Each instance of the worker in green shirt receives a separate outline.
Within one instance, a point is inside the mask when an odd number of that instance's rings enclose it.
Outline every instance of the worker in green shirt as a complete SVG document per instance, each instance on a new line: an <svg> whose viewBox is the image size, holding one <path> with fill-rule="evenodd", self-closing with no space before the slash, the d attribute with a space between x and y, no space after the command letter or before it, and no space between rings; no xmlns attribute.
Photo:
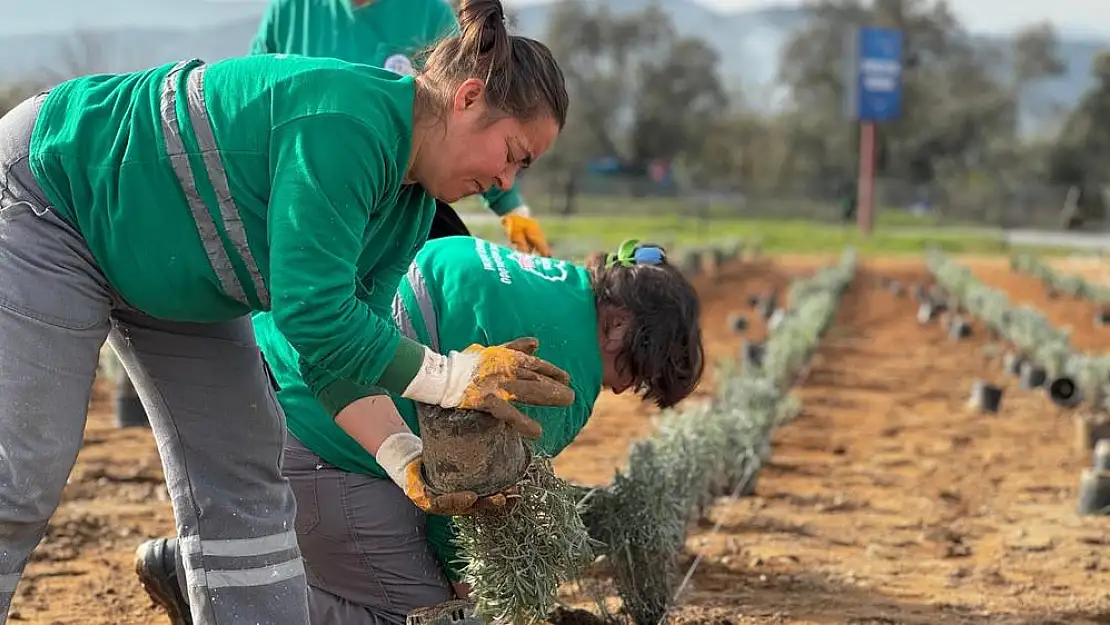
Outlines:
<svg viewBox="0 0 1110 625"><path fill-rule="evenodd" d="M569 373L575 401L568 407L523 407L523 411L543 429L535 448L553 457L570 444L586 424L602 388L618 393L631 389L661 407L670 407L690 395L705 369L698 298L688 280L668 262L660 248L629 241L602 264L586 268L565 261L529 255L476 238L450 237L427 241L402 280L393 303L393 317L403 333L445 354L482 342L502 343L524 335L538 338L536 354ZM450 516L424 513L404 496L408 477L422 450L415 402L399 395L364 397L331 412L316 400L298 371L299 354L267 313L254 317L259 343L273 369L291 435L286 445L283 472L292 484L298 504L296 529L310 584L311 625L372 625L404 622L407 612L466 595ZM187 614L186 599L176 583L173 559L139 569L145 585L164 589L154 597L172 614ZM373 430L357 415L364 409L377 415L374 423L391 423L390 431ZM175 539L159 538L147 543L168 554L181 549Z"/></svg>
<svg viewBox="0 0 1110 625"><path fill-rule="evenodd" d="M295 366L313 398L325 406L348 405L352 387L443 406L481 409L535 434L515 404L569 405L574 399L565 371L511 346L479 344L445 355L401 334L391 317L392 295L430 230L435 196L453 200L504 184L548 149L564 124L568 104L561 72L546 46L507 33L498 0L464 1L462 33L439 42L419 76L403 76L372 66L305 56L259 55L206 64L194 59L131 73L94 75L67 81L22 103L0 119L0 531L0 623L4 622L24 566L46 529L79 451L100 347L108 336L147 407L171 495L194 623L308 623L307 586L294 528L295 498L280 468L287 431L254 335L250 314L265 311L299 355ZM478 504L474 493L452 493L430 501L417 479L405 492L423 509L465 514ZM353 407L355 420L381 418Z"/></svg>
<svg viewBox="0 0 1110 625"><path fill-rule="evenodd" d="M454 9L444 0L270 0L257 33L250 46L251 54L281 53L333 58L381 67L403 75L413 75L417 68L417 58L442 37L458 34L459 28ZM481 194L488 208L500 217L509 240L520 250L550 256L551 252L542 230L521 197L514 182L506 191L494 184ZM436 207L428 238L470 234L468 229L451 205L435 198ZM136 394L125 372L120 371L117 380L118 410L129 410L131 414L120 414L118 422L128 425L143 425L147 420L140 406L126 400Z"/></svg>
<svg viewBox="0 0 1110 625"><path fill-rule="evenodd" d="M459 27L454 11L446 0L270 0L250 49L253 54L280 53L330 57L382 67L403 75L412 74L419 69L421 53L442 37L457 34ZM549 256L551 252L541 228L518 191L517 184L505 188L493 186L481 194L487 207L500 218L508 238L517 250ZM453 235L468 235L469 231L450 204L438 199L430 238Z"/></svg>

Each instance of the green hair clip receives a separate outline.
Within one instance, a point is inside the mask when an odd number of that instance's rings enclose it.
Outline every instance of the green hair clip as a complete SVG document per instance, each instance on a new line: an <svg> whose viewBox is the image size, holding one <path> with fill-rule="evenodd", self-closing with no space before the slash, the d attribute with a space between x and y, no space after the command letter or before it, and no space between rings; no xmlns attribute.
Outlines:
<svg viewBox="0 0 1110 625"><path fill-rule="evenodd" d="M628 239L622 242L615 253L611 253L606 256L605 267L610 268L616 266L628 267L641 264L652 265L662 264L665 260L665 252L661 247L650 245L641 246L638 239Z"/></svg>

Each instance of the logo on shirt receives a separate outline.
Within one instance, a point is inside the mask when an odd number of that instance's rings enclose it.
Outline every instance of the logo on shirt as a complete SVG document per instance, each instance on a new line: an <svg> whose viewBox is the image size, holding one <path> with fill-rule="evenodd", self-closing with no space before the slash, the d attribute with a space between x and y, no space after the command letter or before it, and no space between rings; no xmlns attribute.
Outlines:
<svg viewBox="0 0 1110 625"><path fill-rule="evenodd" d="M566 261L517 252L513 251L508 255L508 259L515 262L525 271L546 280L553 282L561 282L566 280L568 273Z"/></svg>
<svg viewBox="0 0 1110 625"><path fill-rule="evenodd" d="M512 276L506 261L515 263L523 271L550 282L565 282L569 274L566 261L517 252L481 239L476 239L476 251L483 266L486 271L497 273L499 281L505 284L512 284Z"/></svg>
<svg viewBox="0 0 1110 625"><path fill-rule="evenodd" d="M384 62L383 67L388 70L401 75L413 75L416 73L411 61L408 57L402 54L392 54Z"/></svg>

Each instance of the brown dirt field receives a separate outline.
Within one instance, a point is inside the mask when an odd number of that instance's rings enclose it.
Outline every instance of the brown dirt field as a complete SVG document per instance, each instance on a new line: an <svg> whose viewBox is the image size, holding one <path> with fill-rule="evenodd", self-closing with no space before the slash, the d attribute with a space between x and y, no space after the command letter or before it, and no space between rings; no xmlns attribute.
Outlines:
<svg viewBox="0 0 1110 625"><path fill-rule="evenodd" d="M1056 271L1065 274L1078 274L1090 281L1097 283L1110 284L1110 254L1093 255L1083 254L1047 261Z"/></svg>
<svg viewBox="0 0 1110 625"><path fill-rule="evenodd" d="M982 331L963 342L951 342L939 326L917 326L914 303L879 289L877 275L895 276L908 284L927 276L919 260L865 260L800 392L806 411L776 434L771 464L760 478L755 498L719 502L690 536L689 551L703 556L672 622L683 624L759 623L763 624L1110 623L1110 557L1103 563L1101 549L1110 544L1110 521L1074 514L1079 469L1090 461L1073 448L1072 419L1037 392L1023 391L984 355ZM86 442L60 508L18 591L11 623L114 625L163 624L164 616L152 608L130 570L131 551L142 539L172 532L172 518L150 433L114 430L103 391L92 402ZM626 459L629 442L652 431L651 411L632 399L604 395L589 426L555 464L562 476L584 483L604 483ZM720 277L700 280L710 358L733 358L742 338L727 332L725 320L732 310L747 310L746 295L815 268L814 260L778 259L730 268ZM979 277L1010 292L1012 299L1042 305L1055 323L1071 318L1078 346L1110 349L1109 330L1097 330L1075 302L1048 301L1035 281L1010 275L1003 262L975 262ZM1004 385L1006 392L999 415L971 415L964 406L971 381L977 377ZM749 333L759 337L763 328L757 322Z"/></svg>

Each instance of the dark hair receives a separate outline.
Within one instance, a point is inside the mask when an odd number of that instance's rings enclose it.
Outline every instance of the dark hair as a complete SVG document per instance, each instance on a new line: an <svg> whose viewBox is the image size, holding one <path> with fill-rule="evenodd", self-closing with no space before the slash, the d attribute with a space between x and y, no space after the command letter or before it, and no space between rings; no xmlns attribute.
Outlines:
<svg viewBox="0 0 1110 625"><path fill-rule="evenodd" d="M544 44L529 38L508 34L503 7L499 0L462 0L457 13L461 34L443 39L427 52L421 75L440 105L449 100L451 92L461 83L471 78L479 78L485 81L485 100L495 112L528 122L547 114L556 120L561 131L565 124L569 105L564 75L552 53Z"/></svg>
<svg viewBox="0 0 1110 625"><path fill-rule="evenodd" d="M657 265L606 266L598 263L589 267L592 287L599 310L606 305L632 313L631 325L625 335L623 348L616 364L619 370L632 374L634 390L663 408L671 407L686 397L694 390L704 371L705 361L700 321L700 303L696 291L681 272L665 262Z"/></svg>

